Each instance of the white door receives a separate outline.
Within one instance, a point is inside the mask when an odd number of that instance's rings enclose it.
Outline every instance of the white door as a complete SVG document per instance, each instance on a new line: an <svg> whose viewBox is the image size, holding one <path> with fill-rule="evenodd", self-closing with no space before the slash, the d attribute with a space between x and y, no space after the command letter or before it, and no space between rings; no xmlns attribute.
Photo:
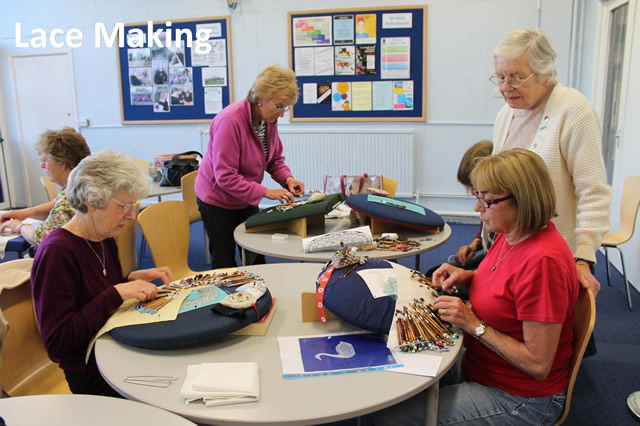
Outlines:
<svg viewBox="0 0 640 426"><path fill-rule="evenodd" d="M40 179L45 173L41 166L40 158L35 149L40 134L49 129L57 130L66 126L76 128L76 118L75 92L71 56L69 52L58 53L17 56L11 58L20 130L22 158L22 167L12 167L13 175L17 177L21 168L24 177L25 197L28 205L37 205L47 201L44 191L40 183Z"/></svg>

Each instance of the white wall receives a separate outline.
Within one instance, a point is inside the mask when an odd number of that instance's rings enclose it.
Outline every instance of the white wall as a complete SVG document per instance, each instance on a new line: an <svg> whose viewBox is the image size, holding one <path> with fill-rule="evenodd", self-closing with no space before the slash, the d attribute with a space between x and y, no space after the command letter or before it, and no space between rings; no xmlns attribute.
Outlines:
<svg viewBox="0 0 640 426"><path fill-rule="evenodd" d="M626 104L622 106L625 118L621 144L616 159L616 170L612 184L613 188L612 211L616 212L616 216L612 216L611 227L612 231L618 230L619 218L618 214L624 177L640 175L640 119L640 83L638 79L640 75L640 6L636 0L635 13L631 18L634 22L633 28L629 77ZM637 225L634 237L628 242L621 246L625 256L625 264L629 281L640 291L640 232ZM620 264L616 250L610 250L610 258L619 269Z"/></svg>
<svg viewBox="0 0 640 426"><path fill-rule="evenodd" d="M416 182L423 202L441 212L471 212L473 203L455 179L459 159L465 150L478 140L492 138L492 119L504 101L491 97L493 86L486 80L491 72L491 50L502 36L514 28L537 25L539 18L541 27L551 38L559 54L560 81L567 82L572 0L542 0L539 12L537 0L438 0L428 1L404 0L398 4L428 4L427 123L327 123L320 126L393 126L414 129L416 136ZM0 0L0 124L8 141L11 182L15 204L25 203L23 180L18 164L20 143L8 57L25 49L15 48L15 22L22 22L24 40L34 28L81 28L87 40L81 48L72 49L78 104L79 118L91 120L91 127L81 129L94 152L108 147L121 150L133 156L151 160L155 154L200 148L200 133L207 130L207 125L121 125L117 62L115 49L93 47L93 24L101 21L110 29L114 23L229 15L225 0L139 0L135 1L109 0L80 1L76 0ZM313 10L321 6L316 0L240 0L240 6L232 16L232 57L236 100L243 98L257 73L272 62L288 65L287 11ZM357 8L398 5L395 1L324 0L322 8ZM289 124L284 118L280 126L305 126L301 124ZM292 170L303 165L291 164Z"/></svg>

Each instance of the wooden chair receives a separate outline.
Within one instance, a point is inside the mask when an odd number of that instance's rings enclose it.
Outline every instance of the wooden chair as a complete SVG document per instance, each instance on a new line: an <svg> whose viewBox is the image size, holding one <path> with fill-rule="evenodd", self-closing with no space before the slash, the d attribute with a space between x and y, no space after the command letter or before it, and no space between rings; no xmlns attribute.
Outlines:
<svg viewBox="0 0 640 426"><path fill-rule="evenodd" d="M189 223L192 224L198 221L202 220L197 204L194 186L198 172L197 170L184 175L181 179L181 186L183 199L187 204L189 219ZM209 241L207 232L203 224L204 239L205 257L207 264L211 263L209 248Z"/></svg>
<svg viewBox="0 0 640 426"><path fill-rule="evenodd" d="M137 227L137 223L134 219L126 222L125 226L115 238L118 249L118 254L121 265L123 276L126 277L133 271L138 269L138 259L136 251ZM140 208L140 204L137 204L136 209L138 214Z"/></svg>
<svg viewBox="0 0 640 426"><path fill-rule="evenodd" d="M21 259L0 264L0 318L8 323L8 331L1 345L1 383L3 392L12 397L17 396L48 394L71 394L62 370L53 362L49 358L42 341L34 309L29 275L33 259Z"/></svg>
<svg viewBox="0 0 640 426"><path fill-rule="evenodd" d="M619 250L620 255L628 302L629 310L632 310L632 304L630 295L623 254L619 246L625 243L631 239L634 233L637 215L640 205L640 176L630 176L625 179L621 201L620 214L620 224L619 229L615 232L606 234L601 244L604 249L606 262L607 278L607 282L609 286L611 285L608 255L608 248L614 247Z"/></svg>
<svg viewBox="0 0 640 426"><path fill-rule="evenodd" d="M569 413L571 400L574 386L582 359L594 327L596 317L595 300L591 290L580 287L578 299L575 306L575 315L573 323L573 354L570 362L569 377L569 384L567 390L565 405L561 416L555 425L560 425L565 421Z"/></svg>
<svg viewBox="0 0 640 426"><path fill-rule="evenodd" d="M53 201L56 197L55 187L54 187L53 183L48 176L40 176L40 181L45 191L47 197L49 201Z"/></svg>
<svg viewBox="0 0 640 426"><path fill-rule="evenodd" d="M163 201L152 205L140 212L137 218L152 255L156 267L168 266L172 269L174 280L197 274L188 267L189 231L189 220L187 203L183 201Z"/></svg>
<svg viewBox="0 0 640 426"><path fill-rule="evenodd" d="M383 175L382 187L383 190L388 192L390 197L394 197L395 195L398 183L397 180L384 176Z"/></svg>

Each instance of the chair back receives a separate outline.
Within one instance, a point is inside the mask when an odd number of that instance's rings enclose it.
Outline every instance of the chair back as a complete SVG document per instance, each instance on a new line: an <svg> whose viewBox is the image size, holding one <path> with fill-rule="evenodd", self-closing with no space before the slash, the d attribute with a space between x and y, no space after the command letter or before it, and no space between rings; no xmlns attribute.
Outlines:
<svg viewBox="0 0 640 426"><path fill-rule="evenodd" d="M124 227L115 238L118 249L118 254L123 276L126 277L133 271L138 269L138 262L136 250L137 228L137 221L133 220L128 220ZM137 214L139 211L140 205L139 202L136 207Z"/></svg>
<svg viewBox="0 0 640 426"><path fill-rule="evenodd" d="M145 174L146 175L147 173L148 163L146 160L137 158L134 158L134 160L138 166Z"/></svg>
<svg viewBox="0 0 640 426"><path fill-rule="evenodd" d="M566 400L562 415L555 424L560 425L565 421L569 413L573 390L582 359L594 327L596 318L595 301L593 294L591 290L580 287L578 299L575 306L575 315L573 323L573 354L570 362L569 375L569 383L567 389Z"/></svg>
<svg viewBox="0 0 640 426"><path fill-rule="evenodd" d="M195 184L195 180L198 174L197 170L184 175L181 179L181 186L183 199L187 204L189 220L189 223L193 223L201 220L201 216L197 204L195 190L194 186Z"/></svg>
<svg viewBox="0 0 640 426"><path fill-rule="evenodd" d="M55 187L54 187L53 183L48 176L40 176L40 181L45 191L47 197L49 201L53 201L56 197Z"/></svg>
<svg viewBox="0 0 640 426"><path fill-rule="evenodd" d="M8 325L8 331L2 340L0 356L1 362L0 369L2 390L11 397L18 396L46 394L71 394L62 370L53 362L49 358L41 338L32 298L30 279L30 270L33 259L20 259L0 264L0 321Z"/></svg>
<svg viewBox="0 0 640 426"><path fill-rule="evenodd" d="M623 189L620 213L620 226L617 232L606 235L603 240L603 245L619 245L628 241L633 235L635 228L637 214L640 207L640 176L630 176L625 179ZM606 244L611 242L616 244Z"/></svg>
<svg viewBox="0 0 640 426"><path fill-rule="evenodd" d="M384 176L383 177L382 186L384 191L388 192L390 197L394 197L395 195L398 183L397 180Z"/></svg>
<svg viewBox="0 0 640 426"><path fill-rule="evenodd" d="M183 201L166 201L156 203L142 210L137 218L152 255L156 267L170 266L175 280L196 274L188 267L188 254L190 233L187 203Z"/></svg>

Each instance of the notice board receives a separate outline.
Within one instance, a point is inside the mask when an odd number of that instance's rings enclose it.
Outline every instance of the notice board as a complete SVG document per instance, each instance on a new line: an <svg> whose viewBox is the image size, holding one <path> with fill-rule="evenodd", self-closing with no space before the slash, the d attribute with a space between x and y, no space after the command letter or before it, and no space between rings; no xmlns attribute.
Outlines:
<svg viewBox="0 0 640 426"><path fill-rule="evenodd" d="M427 17L427 5L368 8L335 9L289 12L288 17L289 47L289 65L296 73L300 88L300 98L291 111L290 120L294 122L327 121L426 121Z"/></svg>
<svg viewBox="0 0 640 426"><path fill-rule="evenodd" d="M124 24L123 36L118 39L118 55L120 80L122 123L129 124L207 123L226 106L233 102L233 93L230 20L228 16L192 19L160 21Z"/></svg>

